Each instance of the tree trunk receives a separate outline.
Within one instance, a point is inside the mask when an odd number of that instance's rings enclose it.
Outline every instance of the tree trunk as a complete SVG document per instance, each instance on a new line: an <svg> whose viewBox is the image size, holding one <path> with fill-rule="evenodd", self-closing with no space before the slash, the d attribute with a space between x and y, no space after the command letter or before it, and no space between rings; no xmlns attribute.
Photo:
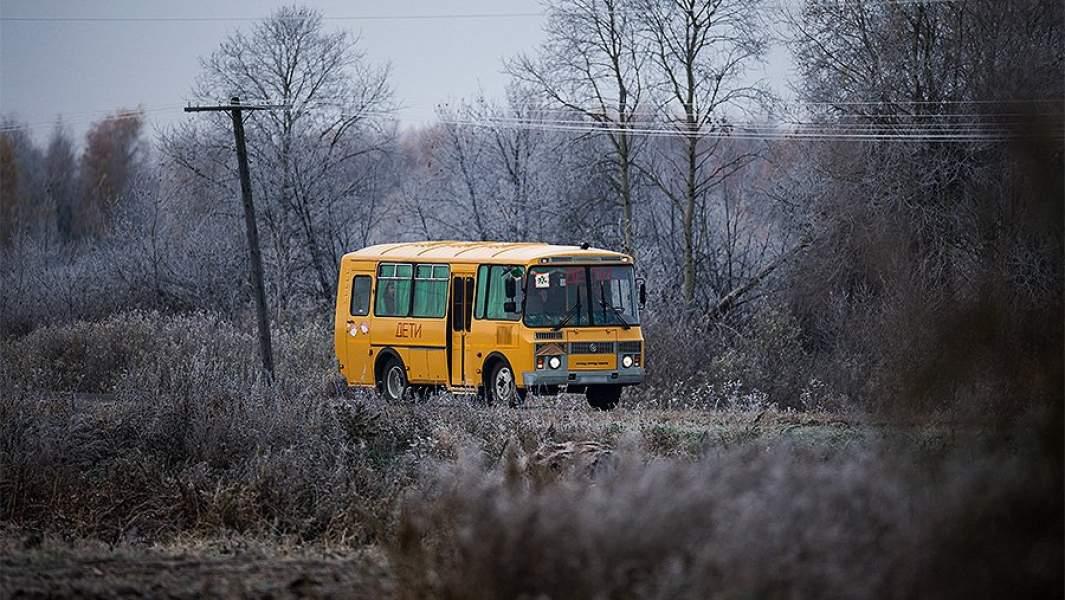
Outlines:
<svg viewBox="0 0 1065 600"><path fill-rule="evenodd" d="M628 134L622 133L619 143L620 194L621 198L623 215L622 231L623 243L623 253L631 255L635 254L633 238L633 224L631 189L631 173L630 154Z"/></svg>
<svg viewBox="0 0 1065 600"><path fill-rule="evenodd" d="M695 136L688 138L688 166L686 175L685 202L683 216L683 299L686 305L691 306L694 302L695 272L694 243L694 220L696 204L696 153L698 140Z"/></svg>

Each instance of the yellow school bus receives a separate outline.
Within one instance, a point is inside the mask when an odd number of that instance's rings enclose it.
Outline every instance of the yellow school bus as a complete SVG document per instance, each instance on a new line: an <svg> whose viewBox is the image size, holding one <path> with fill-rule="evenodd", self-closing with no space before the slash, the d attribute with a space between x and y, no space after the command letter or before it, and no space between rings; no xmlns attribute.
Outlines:
<svg viewBox="0 0 1065 600"><path fill-rule="evenodd" d="M604 410L616 406L623 387L643 382L645 361L639 314L645 298L644 284L635 278L633 259L628 255L595 248L531 243L436 241L374 245L342 256L335 312L335 348L340 370L349 386L375 388L390 401L436 389L479 394L492 403L520 404L528 392L554 394L563 391L585 394L591 406Z"/></svg>

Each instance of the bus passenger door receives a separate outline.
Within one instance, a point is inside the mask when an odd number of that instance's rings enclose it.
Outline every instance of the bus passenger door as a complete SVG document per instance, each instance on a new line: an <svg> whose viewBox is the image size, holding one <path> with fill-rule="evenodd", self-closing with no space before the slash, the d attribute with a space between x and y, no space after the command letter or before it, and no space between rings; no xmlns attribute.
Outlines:
<svg viewBox="0 0 1065 600"><path fill-rule="evenodd" d="M451 300L448 313L449 331L447 346L447 357L449 368L449 381L452 386L469 386L468 372L472 371L472 365L466 365L466 347L472 319L474 278L469 276L455 275L452 280Z"/></svg>
<svg viewBox="0 0 1065 600"><path fill-rule="evenodd" d="M373 275L372 267L366 268L358 264L345 283L350 291L349 297L350 304L347 309L346 330L348 334L345 364L345 373L350 383L354 384L370 385L374 384L374 376L372 362L370 355L370 304L372 295Z"/></svg>

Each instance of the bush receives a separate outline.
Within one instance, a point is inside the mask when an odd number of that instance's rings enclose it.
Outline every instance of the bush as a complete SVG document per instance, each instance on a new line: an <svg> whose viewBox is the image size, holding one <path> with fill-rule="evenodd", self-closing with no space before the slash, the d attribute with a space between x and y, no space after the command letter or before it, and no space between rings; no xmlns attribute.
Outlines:
<svg viewBox="0 0 1065 600"><path fill-rule="evenodd" d="M939 479L913 468L910 455L897 460L870 448L824 455L781 445L770 451L754 444L695 462L651 461L637 449L623 450L618 460L596 470L570 470L558 480L538 477L528 458L514 453L500 466L474 459L442 470L426 491L407 500L391 552L397 579L407 598L618 598L971 597L975 595L1052 595L1061 591L1062 523L1060 491L1041 464L986 456L978 469L957 457L943 463Z"/></svg>
<svg viewBox="0 0 1065 600"><path fill-rule="evenodd" d="M114 315L97 322L76 321L68 324L41 327L20 338L0 343L0 356L8 366L17 384L27 389L100 394L113 393L126 400L143 395L154 395L163 390L185 393L198 380L211 382L215 389L231 396L260 377L257 337L214 314L165 315L155 311L132 311ZM321 327L301 327L274 331L277 376L281 385L330 389L334 375L331 336L324 323Z"/></svg>
<svg viewBox="0 0 1065 600"><path fill-rule="evenodd" d="M701 327L684 315L666 311L653 316L644 328L647 346L648 382L636 391L634 399L639 402L668 407L701 408L749 408L771 405L787 408L841 407L845 402L825 381L814 376L812 358L803 347L800 324L785 307L761 301L741 324L732 325L725 321L716 321Z"/></svg>
<svg viewBox="0 0 1065 600"><path fill-rule="evenodd" d="M355 409L351 401L330 401L326 394L332 360L324 331L304 328L276 335L279 360L276 381L268 386L260 375L254 337L213 316L204 314L165 318L156 313L133 312L99 322L47 327L4 345L0 437L0 518L51 527L62 524L75 532L108 538L134 531L153 536L173 531L222 528L292 534L314 539L324 537L365 540L375 535L375 521L387 518L388 495L397 493L406 467L397 457L410 442L389 428L362 434L375 440L366 448L344 428L344 415ZM49 390L107 392L109 396L56 402Z"/></svg>

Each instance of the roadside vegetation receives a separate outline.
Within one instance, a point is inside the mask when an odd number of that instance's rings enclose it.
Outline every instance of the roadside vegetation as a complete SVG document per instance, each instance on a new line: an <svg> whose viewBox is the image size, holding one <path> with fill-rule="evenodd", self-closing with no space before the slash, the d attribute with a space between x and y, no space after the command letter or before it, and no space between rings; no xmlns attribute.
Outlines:
<svg viewBox="0 0 1065 600"><path fill-rule="evenodd" d="M870 412L784 408L760 396L714 396L717 406L663 406L634 393L614 412L591 411L579 397L533 398L522 408L489 407L448 395L392 406L371 395L344 393L335 384L328 334L316 327L276 332L286 358L273 385L265 385L255 370L251 335L213 316L131 312L100 321L45 328L0 344L0 517L5 539L22 540L23 552L67 553L98 540L119 548L253 547L271 544L292 555L362 556L359 569L372 569L374 591L406 597L679 597L732 596L965 597L993 590L1039 594L1061 585L1060 430L1046 408L1033 407L1007 424L941 413L934 418L900 421Z"/></svg>

